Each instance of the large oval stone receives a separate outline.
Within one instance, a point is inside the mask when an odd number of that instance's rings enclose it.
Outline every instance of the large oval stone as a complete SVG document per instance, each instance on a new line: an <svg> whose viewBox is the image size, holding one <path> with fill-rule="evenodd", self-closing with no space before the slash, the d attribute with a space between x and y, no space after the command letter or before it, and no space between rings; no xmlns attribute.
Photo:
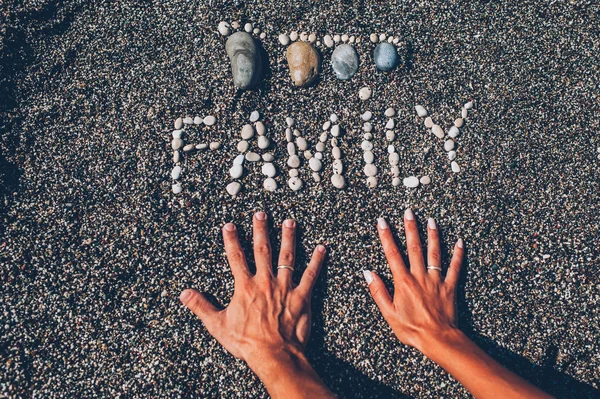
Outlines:
<svg viewBox="0 0 600 399"><path fill-rule="evenodd" d="M377 68L382 71L390 71L394 69L398 64L399 58L396 48L391 43L383 42L376 46L374 53L374 61Z"/></svg>
<svg viewBox="0 0 600 399"><path fill-rule="evenodd" d="M290 70L290 76L295 85L302 87L308 85L314 81L320 72L320 62L318 53L313 46L308 43L299 41L291 44L287 49L287 59Z"/></svg>
<svg viewBox="0 0 600 399"><path fill-rule="evenodd" d="M234 85L241 89L249 89L256 85L260 79L262 68L262 61L259 49L253 37L249 34L245 32L236 32L229 37L226 43L226 51L231 63Z"/></svg>
<svg viewBox="0 0 600 399"><path fill-rule="evenodd" d="M354 47L348 44L341 44L333 51L331 60L332 66L337 78L341 80L348 80L357 72L359 64L359 57Z"/></svg>

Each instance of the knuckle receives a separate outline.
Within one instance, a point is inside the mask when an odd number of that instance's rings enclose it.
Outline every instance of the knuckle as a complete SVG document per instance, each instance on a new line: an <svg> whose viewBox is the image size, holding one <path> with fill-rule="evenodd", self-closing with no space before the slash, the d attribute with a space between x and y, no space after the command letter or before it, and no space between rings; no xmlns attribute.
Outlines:
<svg viewBox="0 0 600 399"><path fill-rule="evenodd" d="M420 243L418 242L413 242L415 243L411 243L409 247L411 252L416 253L422 252L422 248Z"/></svg>
<svg viewBox="0 0 600 399"><path fill-rule="evenodd" d="M313 268L307 268L304 273L305 276L311 281L317 280L316 279L318 275L317 271Z"/></svg>
<svg viewBox="0 0 600 399"><path fill-rule="evenodd" d="M389 246L388 244L386 251L389 257L396 257L400 256L400 252L398 248L395 245L391 244Z"/></svg>
<svg viewBox="0 0 600 399"><path fill-rule="evenodd" d="M294 261L294 257L292 252L288 251L283 251L280 255L280 262L281 264L290 265Z"/></svg>
<svg viewBox="0 0 600 399"><path fill-rule="evenodd" d="M243 262L245 258L244 255L244 253L240 250L235 250L231 252L230 257L231 261L234 262Z"/></svg>
<svg viewBox="0 0 600 399"><path fill-rule="evenodd" d="M266 255L270 254L271 250L270 245L266 243L260 243L262 244L258 244L255 248L255 251L260 254L264 254Z"/></svg>
<svg viewBox="0 0 600 399"><path fill-rule="evenodd" d="M436 266L440 264L441 257L439 253L437 252L433 252L429 255L430 263L431 263L435 262L434 266Z"/></svg>

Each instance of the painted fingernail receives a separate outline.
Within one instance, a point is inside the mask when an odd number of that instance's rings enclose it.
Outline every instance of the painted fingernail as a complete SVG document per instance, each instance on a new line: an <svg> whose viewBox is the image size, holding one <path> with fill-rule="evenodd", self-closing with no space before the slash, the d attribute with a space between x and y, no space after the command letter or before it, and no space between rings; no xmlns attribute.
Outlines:
<svg viewBox="0 0 600 399"><path fill-rule="evenodd" d="M188 301L191 296L192 292L191 290L185 290L180 293L180 301L185 305Z"/></svg>
<svg viewBox="0 0 600 399"><path fill-rule="evenodd" d="M288 219L284 221L284 225L289 228L294 228L296 223L295 220L289 219Z"/></svg>
<svg viewBox="0 0 600 399"><path fill-rule="evenodd" d="M363 274L365 279L367 283L367 285L370 285L373 281L374 279L371 271L365 270L363 270Z"/></svg>
<svg viewBox="0 0 600 399"><path fill-rule="evenodd" d="M405 218L408 220L414 220L415 218L413 211L409 208L407 208L405 212Z"/></svg>
<svg viewBox="0 0 600 399"><path fill-rule="evenodd" d="M380 229L387 229L388 227L388 225L385 219L383 218L378 218L377 220L377 224Z"/></svg>
<svg viewBox="0 0 600 399"><path fill-rule="evenodd" d="M437 229L437 225L435 219L433 218L429 218L428 221L428 227L433 230L435 230Z"/></svg>
<svg viewBox="0 0 600 399"><path fill-rule="evenodd" d="M262 220L260 221L266 220L267 216L265 212L260 211L255 214L257 220Z"/></svg>
<svg viewBox="0 0 600 399"><path fill-rule="evenodd" d="M462 239L463 238L459 238L457 242L457 246L462 249L463 247L464 249L464 243Z"/></svg>
<svg viewBox="0 0 600 399"><path fill-rule="evenodd" d="M235 229L235 225L232 223L228 223L224 225L224 229L228 231L234 231Z"/></svg>
<svg viewBox="0 0 600 399"><path fill-rule="evenodd" d="M326 249L325 246L321 245L319 245L318 244L317 249L320 253L325 253Z"/></svg>

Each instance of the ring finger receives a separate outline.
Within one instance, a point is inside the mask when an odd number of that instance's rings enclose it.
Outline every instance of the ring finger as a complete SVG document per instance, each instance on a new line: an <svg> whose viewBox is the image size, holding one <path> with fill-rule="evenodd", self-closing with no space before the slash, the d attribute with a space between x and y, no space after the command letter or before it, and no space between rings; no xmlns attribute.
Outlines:
<svg viewBox="0 0 600 399"><path fill-rule="evenodd" d="M429 268L434 267L441 268L441 257L440 244L439 233L435 219L429 218L427 225L428 237L427 260L427 264L428 268L427 271L429 276L439 279L441 278L441 270Z"/></svg>
<svg viewBox="0 0 600 399"><path fill-rule="evenodd" d="M295 261L296 234L295 236L296 223L294 220L288 219L283 222L282 229L282 239L280 252L279 254L277 276L278 280L291 287L291 282Z"/></svg>

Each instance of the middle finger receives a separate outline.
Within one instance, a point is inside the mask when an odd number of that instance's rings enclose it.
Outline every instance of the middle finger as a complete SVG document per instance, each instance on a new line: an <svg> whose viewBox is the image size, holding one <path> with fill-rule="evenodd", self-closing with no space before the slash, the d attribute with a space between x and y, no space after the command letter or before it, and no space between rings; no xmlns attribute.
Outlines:
<svg viewBox="0 0 600 399"><path fill-rule="evenodd" d="M296 236L295 232L296 226L296 221L289 219L284 221L282 228L282 240L278 263L277 279L289 286L291 286L292 271L289 268L293 269L295 264ZM288 266L285 268L278 268L281 266Z"/></svg>
<svg viewBox="0 0 600 399"><path fill-rule="evenodd" d="M254 215L253 222L253 244L256 267L256 275L272 276L272 254L270 242L268 234L268 229L267 216L265 212L258 212Z"/></svg>
<svg viewBox="0 0 600 399"><path fill-rule="evenodd" d="M423 255L417 225L414 214L409 207L405 212L404 216L406 240L411 274L418 276L424 276L425 271Z"/></svg>

